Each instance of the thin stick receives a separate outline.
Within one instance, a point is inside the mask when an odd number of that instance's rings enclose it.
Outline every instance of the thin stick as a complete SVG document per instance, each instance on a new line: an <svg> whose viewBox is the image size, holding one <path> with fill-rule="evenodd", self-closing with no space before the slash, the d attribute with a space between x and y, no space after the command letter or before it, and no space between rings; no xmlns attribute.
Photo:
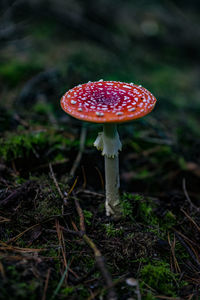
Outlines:
<svg viewBox="0 0 200 300"><path fill-rule="evenodd" d="M171 252L174 264L175 269L178 274L178 272L180 273L181 271L177 260L175 254L175 244L176 246L175 233L174 236L174 240L172 244L170 237L170 235L168 232L168 242L170 246L171 250Z"/></svg>
<svg viewBox="0 0 200 300"><path fill-rule="evenodd" d="M181 210L185 215L195 226L200 233L200 228L192 218L182 209Z"/></svg>
<svg viewBox="0 0 200 300"><path fill-rule="evenodd" d="M198 211L200 211L200 209L193 204L187 191L186 185L186 181L184 177L183 179L183 184L182 182L183 190L183 191L187 200L190 205L190 208L193 208L197 210Z"/></svg>
<svg viewBox="0 0 200 300"><path fill-rule="evenodd" d="M59 186L53 170L52 165L50 162L49 165L50 173L56 187L61 198L64 199L64 196Z"/></svg>
<svg viewBox="0 0 200 300"><path fill-rule="evenodd" d="M78 178L77 176L72 186L67 194L68 197L70 194L71 194L75 187L77 183L78 179Z"/></svg>
<svg viewBox="0 0 200 300"><path fill-rule="evenodd" d="M87 180L84 166L81 167L82 171L83 179L83 183L82 188L85 189L87 184Z"/></svg>
<svg viewBox="0 0 200 300"><path fill-rule="evenodd" d="M18 239L22 236L27 232L30 230L31 230L36 227L40 226L40 223L38 223L28 228L27 229L20 233L16 236L12 238L8 241L7 240L7 244L9 244L16 241Z"/></svg>
<svg viewBox="0 0 200 300"><path fill-rule="evenodd" d="M60 225L58 220L56 220L56 228L59 244L60 248L62 253L64 266L66 269L67 265L67 262L65 252L65 244L64 242L62 228L61 230Z"/></svg>
<svg viewBox="0 0 200 300"><path fill-rule="evenodd" d="M105 189L104 184L104 180L102 175L99 169L97 168L99 167L95 167L95 169L96 169L100 179L102 190L104 190Z"/></svg>
<svg viewBox="0 0 200 300"><path fill-rule="evenodd" d="M194 245L195 246L199 249L200 249L200 246L195 242L191 240L186 236L179 231L174 229L175 232L179 234L177 235L179 235L187 242Z"/></svg>
<svg viewBox="0 0 200 300"><path fill-rule="evenodd" d="M80 146L79 151L72 167L70 171L70 176L74 176L77 169L80 163L84 149L85 143L86 138L87 130L85 126L82 126L80 138Z"/></svg>
<svg viewBox="0 0 200 300"><path fill-rule="evenodd" d="M80 228L82 232L83 232L87 231L85 230L84 215L79 203L77 199L78 198L74 198L75 203L76 207L80 220Z"/></svg>
<svg viewBox="0 0 200 300"><path fill-rule="evenodd" d="M55 299L55 298L59 291L64 281L66 274L67 274L70 263L68 260L68 263L64 272L57 287L52 296L50 299L51 300Z"/></svg>
<svg viewBox="0 0 200 300"><path fill-rule="evenodd" d="M48 285L49 280L51 271L50 267L47 272L47 274L45 282L44 289L43 293L42 300L46 300L46 296Z"/></svg>
<svg viewBox="0 0 200 300"><path fill-rule="evenodd" d="M0 262L0 273L3 279L5 280L6 278L4 267L1 261Z"/></svg>
<svg viewBox="0 0 200 300"><path fill-rule="evenodd" d="M199 271L200 269L200 263L197 259L194 253L193 252L185 242L179 235L176 231L175 234L179 240L180 242L184 247L191 257L198 267Z"/></svg>
<svg viewBox="0 0 200 300"><path fill-rule="evenodd" d="M77 194L83 193L93 196L101 198L105 198L105 195L103 194L98 193L93 191L80 189L81 190L77 190L76 193Z"/></svg>
<svg viewBox="0 0 200 300"><path fill-rule="evenodd" d="M104 259L100 251L96 246L94 242L88 237L86 233L84 233L82 237L85 242L89 247L93 250L96 262L106 283L108 290L108 299L111 300L116 300L117 298L115 291L113 287L113 283L112 278L109 272L106 267ZM80 220L80 228L82 232L85 232L84 215L77 198L74 198L76 207Z"/></svg>

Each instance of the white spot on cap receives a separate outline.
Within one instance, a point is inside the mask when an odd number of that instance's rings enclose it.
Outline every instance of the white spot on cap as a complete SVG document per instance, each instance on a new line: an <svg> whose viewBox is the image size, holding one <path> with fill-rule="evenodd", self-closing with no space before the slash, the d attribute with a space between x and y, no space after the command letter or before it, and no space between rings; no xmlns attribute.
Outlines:
<svg viewBox="0 0 200 300"><path fill-rule="evenodd" d="M132 89L132 87L125 85L122 86L126 88Z"/></svg>
<svg viewBox="0 0 200 300"><path fill-rule="evenodd" d="M72 100L71 99L71 104L76 104L76 101Z"/></svg>
<svg viewBox="0 0 200 300"><path fill-rule="evenodd" d="M129 111L132 112L130 111L135 111L137 109L134 108L129 109L127 110Z"/></svg>
<svg viewBox="0 0 200 300"><path fill-rule="evenodd" d="M100 79L99 82L102 82L103 80L104 79Z"/></svg>
<svg viewBox="0 0 200 300"><path fill-rule="evenodd" d="M82 111L82 108L78 108L78 111Z"/></svg>
<svg viewBox="0 0 200 300"><path fill-rule="evenodd" d="M123 115L123 112L117 112L116 115L117 115L120 116L118 115Z"/></svg>
<svg viewBox="0 0 200 300"><path fill-rule="evenodd" d="M104 113L100 112L96 112L96 115L99 117L104 116Z"/></svg>

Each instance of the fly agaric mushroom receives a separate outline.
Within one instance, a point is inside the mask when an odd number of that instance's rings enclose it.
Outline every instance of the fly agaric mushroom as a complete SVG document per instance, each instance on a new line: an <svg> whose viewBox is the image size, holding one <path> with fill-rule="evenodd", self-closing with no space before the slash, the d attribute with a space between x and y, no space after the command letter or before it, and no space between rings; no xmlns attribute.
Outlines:
<svg viewBox="0 0 200 300"><path fill-rule="evenodd" d="M140 85L139 86L132 83L126 83L115 81L106 81L100 80L96 82L90 82L77 86L68 91L61 99L61 105L64 111L76 118L84 121L103 124L103 132L99 133L94 145L98 150L102 150L102 154L105 158L105 171L106 193L106 215L108 216L112 215L116 216L120 215L120 209L119 205L120 201L119 192L119 167L118 154L121 149L121 144L117 130L117 123L121 123L140 118L151 112L155 105L156 99L151 93Z"/></svg>

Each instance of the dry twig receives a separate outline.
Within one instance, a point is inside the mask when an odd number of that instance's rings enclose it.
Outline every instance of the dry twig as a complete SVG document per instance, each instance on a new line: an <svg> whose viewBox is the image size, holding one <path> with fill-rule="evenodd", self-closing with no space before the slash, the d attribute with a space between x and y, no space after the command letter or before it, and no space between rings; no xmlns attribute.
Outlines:
<svg viewBox="0 0 200 300"><path fill-rule="evenodd" d="M174 238L173 242L171 242L169 232L168 235L168 242L170 246L173 260L175 269L178 274L178 272L180 273L181 271L177 260L175 254L175 249L176 241L175 236L174 234Z"/></svg>
<svg viewBox="0 0 200 300"><path fill-rule="evenodd" d="M200 208L199 208L195 205L193 204L187 191L186 185L186 181L184 177L183 180L182 184L183 188L183 191L188 202L190 206L190 209L192 209L192 208L197 211L200 212Z"/></svg>
<svg viewBox="0 0 200 300"><path fill-rule="evenodd" d="M60 188L56 178L53 170L52 165L53 164L49 163L50 174L53 180L56 187L61 198L64 199L64 196Z"/></svg>
<svg viewBox="0 0 200 300"><path fill-rule="evenodd" d="M194 220L182 209L181 210L185 215L197 229L200 233L200 228Z"/></svg>
<svg viewBox="0 0 200 300"><path fill-rule="evenodd" d="M46 294L48 286L49 279L50 277L51 269L49 268L47 272L46 280L45 281L44 289L43 293L42 300L46 300Z"/></svg>
<svg viewBox="0 0 200 300"><path fill-rule="evenodd" d="M73 191L77 183L78 179L78 178L77 176L72 186L67 194L68 198L69 196Z"/></svg>
<svg viewBox="0 0 200 300"><path fill-rule="evenodd" d="M79 151L72 167L70 171L70 176L74 176L77 169L80 163L84 149L85 143L86 138L87 130L85 126L82 126L81 130L80 141L80 146Z"/></svg>
<svg viewBox="0 0 200 300"><path fill-rule="evenodd" d="M62 254L64 267L65 271L67 269L65 276L65 277L67 281L68 275L68 270L76 277L74 278L79 278L79 277L70 267L70 265L68 261L67 263L66 254L65 243L63 235L62 227L60 225L58 220L56 220L56 230L59 242L59 244Z"/></svg>
<svg viewBox="0 0 200 300"><path fill-rule="evenodd" d="M82 237L86 244L93 250L96 262L97 265L106 283L108 290L108 299L111 300L116 300L117 298L115 291L113 287L113 283L112 278L109 272L106 267L104 259L100 251L92 240L88 236L85 232L84 215L77 198L74 197L74 199L76 207L80 220L80 228L82 233L83 233Z"/></svg>

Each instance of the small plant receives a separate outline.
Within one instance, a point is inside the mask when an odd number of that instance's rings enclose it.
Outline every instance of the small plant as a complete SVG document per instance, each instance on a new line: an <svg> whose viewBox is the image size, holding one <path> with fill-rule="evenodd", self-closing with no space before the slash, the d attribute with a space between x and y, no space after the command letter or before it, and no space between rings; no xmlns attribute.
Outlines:
<svg viewBox="0 0 200 300"><path fill-rule="evenodd" d="M91 220L93 216L92 212L91 212L87 210L83 210L85 222L87 225L91 225Z"/></svg>
<svg viewBox="0 0 200 300"><path fill-rule="evenodd" d="M104 224L104 227L106 231L107 236L109 237L113 237L122 235L123 231L123 228L119 228L118 230L118 228L114 228L114 225L112 224Z"/></svg>

